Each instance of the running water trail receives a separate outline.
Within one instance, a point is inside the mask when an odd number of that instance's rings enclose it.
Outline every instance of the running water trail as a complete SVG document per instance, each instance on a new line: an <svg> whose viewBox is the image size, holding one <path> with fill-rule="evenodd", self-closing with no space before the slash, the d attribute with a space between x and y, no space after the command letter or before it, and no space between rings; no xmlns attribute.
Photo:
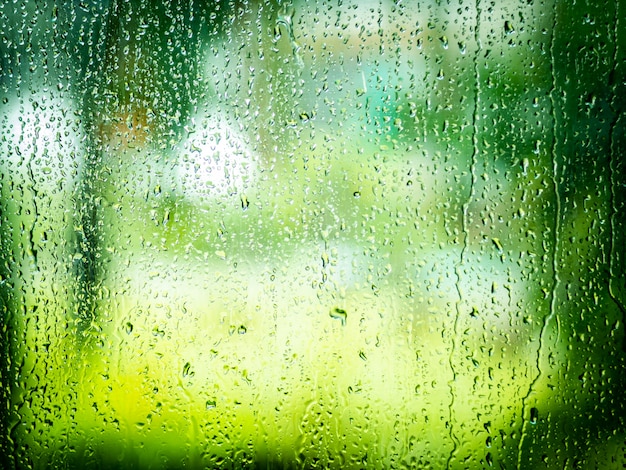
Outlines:
<svg viewBox="0 0 626 470"><path fill-rule="evenodd" d="M280 10L277 17L274 30L274 37L275 41L279 40L282 36L281 29L281 25L286 30L288 39L292 49L293 56L297 66L301 68L305 65L300 55L300 51L301 47L296 40L293 25L293 18L296 10L291 6L283 5Z"/></svg>
<svg viewBox="0 0 626 470"><path fill-rule="evenodd" d="M461 283L462 268L465 263L468 250L470 235L468 227L469 215L469 207L475 194L476 176L476 168L479 151L478 143L480 99L481 95L479 61L479 56L482 50L480 38L480 18L481 12L480 1L477 0L474 36L476 44L476 49L473 59L474 87L474 105L472 113L472 152L470 166L470 173L471 181L467 198L462 208L462 219L463 243L459 260L455 267L456 287L458 298L455 308L455 317L452 330L452 344L448 360L452 376L448 384L450 392L449 415L449 433L453 446L446 463L446 468L450 468L459 448L460 442L454 431L455 414L454 407L456 398L454 384L457 376L457 372L454 363L454 357L457 348L458 326L461 311L461 304L464 299Z"/></svg>
<svg viewBox="0 0 626 470"><path fill-rule="evenodd" d="M558 342L560 334L560 325L556 310L557 293L560 281L559 276L559 258L561 205L559 181L561 169L559 165L558 146L558 124L556 102L557 84L555 66L555 38L558 24L557 17L557 2L554 0L552 12L553 16L549 48L550 58L550 71L552 80L550 94L552 125L551 160L552 164L552 171L551 180L555 203L555 212L552 227L552 281L549 295L550 299L549 311L544 317L539 336L539 342L536 359L537 374L531 383L526 394L522 400L522 427L518 450L517 467L521 468L522 464L523 446L527 431L528 425L537 423L538 410L535 406L529 407L530 402L537 385L543 377L542 363L545 355L546 343L546 336L551 322L556 319L556 342Z"/></svg>

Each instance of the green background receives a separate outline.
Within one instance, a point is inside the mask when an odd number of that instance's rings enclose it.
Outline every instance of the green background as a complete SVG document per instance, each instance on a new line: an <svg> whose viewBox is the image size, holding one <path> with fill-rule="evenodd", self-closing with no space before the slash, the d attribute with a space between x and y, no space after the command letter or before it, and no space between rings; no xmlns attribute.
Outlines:
<svg viewBox="0 0 626 470"><path fill-rule="evenodd" d="M3 468L619 468L626 464L624 387L626 274L624 131L626 7L623 2L458 1L454 2L191 2L26 2L0 5L1 114L0 161L0 290L2 323L0 456Z"/></svg>

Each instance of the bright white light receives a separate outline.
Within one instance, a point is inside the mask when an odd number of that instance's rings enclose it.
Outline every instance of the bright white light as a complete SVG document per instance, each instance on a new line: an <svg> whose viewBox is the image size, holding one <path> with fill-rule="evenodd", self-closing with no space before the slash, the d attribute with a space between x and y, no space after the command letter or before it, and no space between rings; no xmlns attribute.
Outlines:
<svg viewBox="0 0 626 470"><path fill-rule="evenodd" d="M181 146L179 161L177 168L177 185L181 195L197 202L238 193L245 189L254 169L252 155L242 133L224 119L216 117L203 119L195 126L195 130Z"/></svg>

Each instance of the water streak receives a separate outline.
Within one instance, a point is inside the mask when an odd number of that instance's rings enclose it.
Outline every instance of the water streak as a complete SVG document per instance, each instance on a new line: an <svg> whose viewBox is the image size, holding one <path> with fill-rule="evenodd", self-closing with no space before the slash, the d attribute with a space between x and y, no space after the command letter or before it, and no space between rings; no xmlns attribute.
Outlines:
<svg viewBox="0 0 626 470"><path fill-rule="evenodd" d="M609 130L609 143L610 147L609 156L610 205L611 212L609 230L610 230L609 245L609 271L608 290L610 298L618 308L622 316L621 321L623 329L626 325L626 308L616 293L614 287L614 281L622 278L618 273L624 271L615 268L615 261L620 257L616 251L616 238L619 231L617 224L618 213L616 189L620 184L617 165L620 160L617 140L615 136L615 130L621 128L620 122L624 116L617 104L620 94L618 87L619 82L617 78L619 73L617 69L620 63L619 58L620 57L618 32L621 31L619 6L621 2L615 2L615 20L613 32L613 43L615 46L613 53L613 69L612 98L611 107L616 117L612 121ZM622 351L626 352L626 333L622 340Z"/></svg>
<svg viewBox="0 0 626 470"><path fill-rule="evenodd" d="M291 6L283 5L278 14L275 27L275 39L278 39L282 36L280 31L281 25L286 30L289 41L292 48L292 53L296 63L299 68L303 68L304 63L301 57L300 52L301 47L296 40L293 25L293 18L296 10Z"/></svg>
<svg viewBox="0 0 626 470"><path fill-rule="evenodd" d="M479 151L478 143L479 127L479 115L481 91L480 82L479 57L482 49L480 38L480 17L481 13L480 0L476 1L476 14L474 34L476 49L473 59L474 87L474 105L472 113L472 152L470 166L471 181L467 198L462 207L462 218L463 244L459 260L455 267L456 283L455 282L458 298L455 308L455 317L452 332L452 344L448 360L450 369L452 373L452 378L448 384L450 392L449 415L449 432L453 447L447 459L446 468L450 468L460 446L460 442L454 431L455 414L454 407L456 398L454 384L457 374L454 364L454 357L457 348L458 326L463 298L463 293L460 285L461 281L462 267L465 263L469 245L470 237L468 226L469 218L469 207L475 194L476 174L476 168Z"/></svg>
<svg viewBox="0 0 626 470"><path fill-rule="evenodd" d="M539 336L539 343L536 358L536 365L537 373L530 385L526 394L522 400L522 417L523 421L520 439L518 446L518 452L517 467L521 469L522 463L523 446L529 424L533 424L531 417L534 407L528 407L537 384L543 376L542 364L546 342L546 336L549 324L556 319L557 334L556 339L557 343L560 335L560 325L556 310L556 299L560 281L559 276L559 258L561 205L559 179L561 170L558 160L557 145L558 122L556 102L557 84L555 66L555 40L558 23L557 12L557 0L553 4L552 16L553 16L549 48L550 60L550 70L552 81L549 95L551 104L552 132L551 154L552 168L551 182L555 201L555 212L552 227L552 281L550 291L550 302L548 314L544 316Z"/></svg>

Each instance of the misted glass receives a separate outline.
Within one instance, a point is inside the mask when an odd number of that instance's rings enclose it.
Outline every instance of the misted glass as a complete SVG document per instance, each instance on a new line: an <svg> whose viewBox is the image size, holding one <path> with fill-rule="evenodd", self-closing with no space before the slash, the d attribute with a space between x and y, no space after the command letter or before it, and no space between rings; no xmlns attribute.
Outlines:
<svg viewBox="0 0 626 470"><path fill-rule="evenodd" d="M137 0L23 1L0 4L0 307L2 315L0 466L7 469L334 468L622 468L626 463L626 217L626 53L625 2L530 0L483 1L295 0L148 2Z"/></svg>

